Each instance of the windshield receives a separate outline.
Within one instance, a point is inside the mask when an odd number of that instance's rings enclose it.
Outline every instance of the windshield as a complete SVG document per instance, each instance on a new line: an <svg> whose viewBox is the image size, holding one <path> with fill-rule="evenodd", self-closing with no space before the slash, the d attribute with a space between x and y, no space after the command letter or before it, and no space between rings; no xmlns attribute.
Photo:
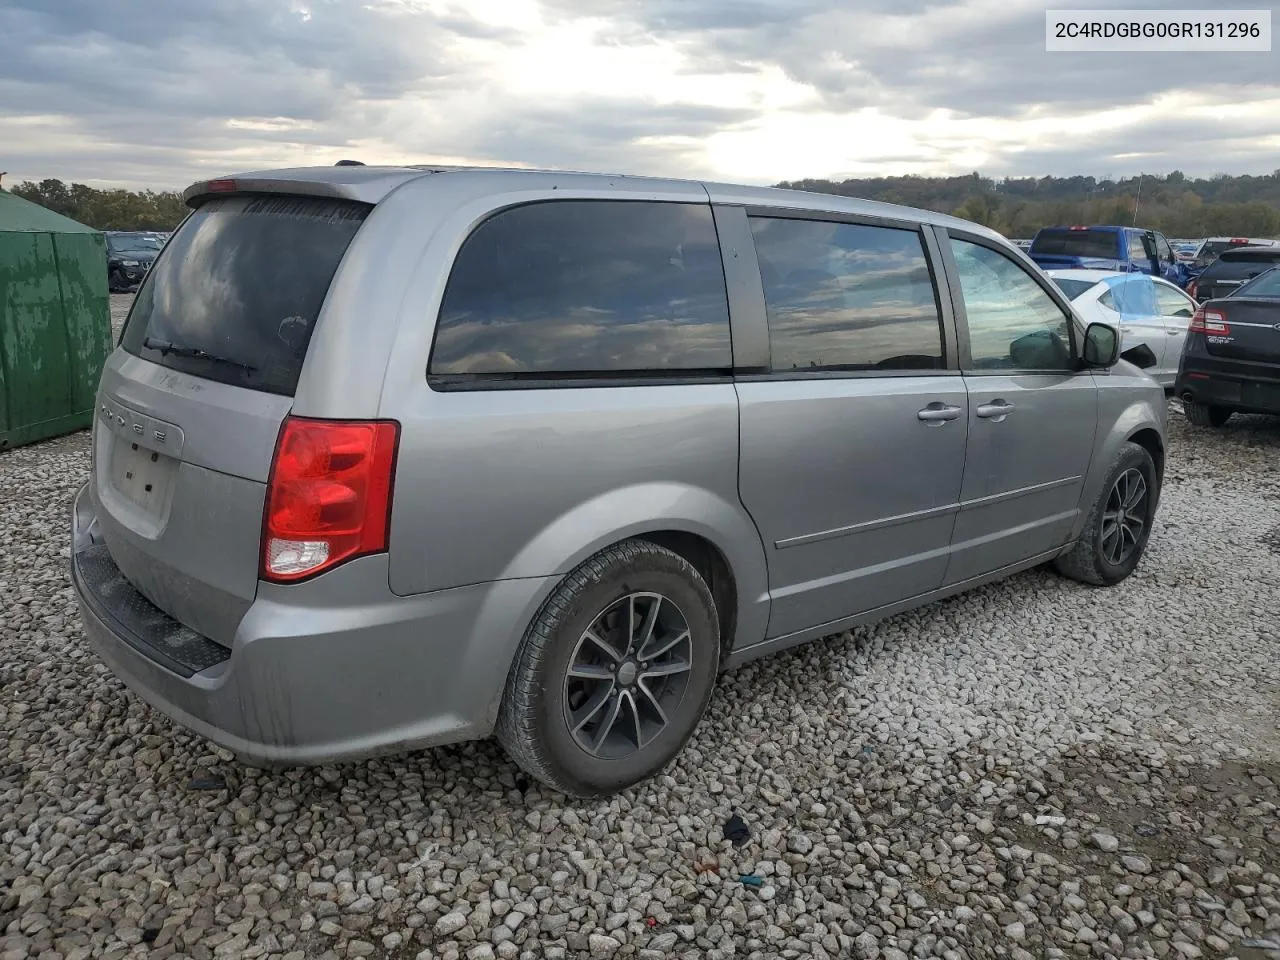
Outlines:
<svg viewBox="0 0 1280 960"><path fill-rule="evenodd" d="M1069 300L1075 300L1095 285L1095 281L1050 277Z"/></svg>
<svg viewBox="0 0 1280 960"><path fill-rule="evenodd" d="M162 366L246 388L287 395L294 392L312 332L337 267L370 208L356 202L273 196L235 196L213 199L200 206L166 244L139 291L120 343L127 351Z"/></svg>
<svg viewBox="0 0 1280 960"><path fill-rule="evenodd" d="M163 244L159 238L146 235L131 235L127 236L107 236L107 242L110 253L126 254L131 253L153 255L159 252Z"/></svg>
<svg viewBox="0 0 1280 960"><path fill-rule="evenodd" d="M1034 254L1113 259L1117 259L1118 243L1116 231L1088 229L1082 230L1063 229L1042 229L1033 241L1030 252Z"/></svg>
<svg viewBox="0 0 1280 960"><path fill-rule="evenodd" d="M1280 299L1280 268L1273 268L1239 287L1232 295L1237 297L1241 296Z"/></svg>

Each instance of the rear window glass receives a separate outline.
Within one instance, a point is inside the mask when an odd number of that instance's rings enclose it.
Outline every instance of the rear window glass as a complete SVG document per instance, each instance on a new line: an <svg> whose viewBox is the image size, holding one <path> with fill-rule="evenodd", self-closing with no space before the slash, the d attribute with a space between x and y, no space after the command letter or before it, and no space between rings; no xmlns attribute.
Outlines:
<svg viewBox="0 0 1280 960"><path fill-rule="evenodd" d="M1267 256L1240 255L1230 252L1224 253L1201 274L1200 280L1202 284L1209 280L1239 280L1255 275L1280 261L1280 249L1274 254Z"/></svg>
<svg viewBox="0 0 1280 960"><path fill-rule="evenodd" d="M1030 252L1035 254L1116 259L1118 252L1118 237L1116 231L1088 230L1046 229L1039 232L1033 242Z"/></svg>
<svg viewBox="0 0 1280 960"><path fill-rule="evenodd" d="M1095 285L1096 281L1060 278L1051 278L1055 284L1064 294L1070 300L1074 300Z"/></svg>
<svg viewBox="0 0 1280 960"><path fill-rule="evenodd" d="M1235 295L1240 296L1271 298L1280 298L1280 269L1271 269L1237 289Z"/></svg>
<svg viewBox="0 0 1280 960"><path fill-rule="evenodd" d="M120 343L129 352L172 369L242 387L292 396L314 325L335 272L352 239L371 207L353 202L309 198L238 196L212 199L199 207L170 239L140 289Z"/></svg>
<svg viewBox="0 0 1280 960"><path fill-rule="evenodd" d="M668 374L727 370L732 364L727 295L713 218L709 205L631 201L544 201L508 209L486 220L468 238L460 249L443 297L430 369L434 376L507 379Z"/></svg>

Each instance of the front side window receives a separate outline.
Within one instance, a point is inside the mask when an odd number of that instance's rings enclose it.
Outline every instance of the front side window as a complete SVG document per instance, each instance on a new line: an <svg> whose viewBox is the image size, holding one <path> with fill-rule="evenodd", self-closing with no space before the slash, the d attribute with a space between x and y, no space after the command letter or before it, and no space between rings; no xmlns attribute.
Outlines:
<svg viewBox="0 0 1280 960"><path fill-rule="evenodd" d="M1160 315L1187 318L1191 318L1195 311L1195 306L1192 300L1178 290L1163 284L1155 284L1156 298Z"/></svg>
<svg viewBox="0 0 1280 960"><path fill-rule="evenodd" d="M1073 369L1073 361L1069 317L1039 284L1007 255L965 239L951 238L950 243L958 271L966 310L971 355L970 366L973 370L1006 369L1058 371Z"/></svg>
<svg viewBox="0 0 1280 960"><path fill-rule="evenodd" d="M914 230L814 220L752 217L751 225L762 276L774 371L903 371L945 368L939 307L920 235Z"/></svg>
<svg viewBox="0 0 1280 960"><path fill-rule="evenodd" d="M564 200L534 203L501 211L478 226L460 249L443 297L430 367L432 375L511 378L727 371L732 365L727 295L712 214L709 205L629 201Z"/></svg>
<svg viewBox="0 0 1280 960"><path fill-rule="evenodd" d="M1131 261L1136 262L1141 262L1149 260L1150 258L1142 236L1136 233L1128 233L1128 256Z"/></svg>

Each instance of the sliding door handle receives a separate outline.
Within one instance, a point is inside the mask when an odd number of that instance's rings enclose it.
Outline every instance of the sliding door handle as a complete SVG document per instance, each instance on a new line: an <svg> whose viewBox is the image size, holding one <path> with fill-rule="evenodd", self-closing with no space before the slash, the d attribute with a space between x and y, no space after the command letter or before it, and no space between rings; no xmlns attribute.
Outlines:
<svg viewBox="0 0 1280 960"><path fill-rule="evenodd" d="M988 419L999 422L1015 410L1014 404L999 399L987 404L979 405L976 409L976 414L979 418Z"/></svg>

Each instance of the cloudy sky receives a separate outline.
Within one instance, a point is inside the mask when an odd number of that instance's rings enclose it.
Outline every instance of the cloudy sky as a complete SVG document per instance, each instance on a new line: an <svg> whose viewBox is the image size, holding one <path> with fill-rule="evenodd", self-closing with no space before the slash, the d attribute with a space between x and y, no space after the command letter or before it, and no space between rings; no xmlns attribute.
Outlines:
<svg viewBox="0 0 1280 960"><path fill-rule="evenodd" d="M1045 7L1214 9L1210 0L1059 0L1053 4L1020 0L322 0L0 0L0 167L6 183L51 177L103 185L170 187L237 170L358 158L368 162L476 162L705 177L763 184L791 178L982 172L989 175L1269 172L1280 167L1280 53L1079 54L1045 53ZM1268 8L1257 0L1232 0L1232 8Z"/></svg>

